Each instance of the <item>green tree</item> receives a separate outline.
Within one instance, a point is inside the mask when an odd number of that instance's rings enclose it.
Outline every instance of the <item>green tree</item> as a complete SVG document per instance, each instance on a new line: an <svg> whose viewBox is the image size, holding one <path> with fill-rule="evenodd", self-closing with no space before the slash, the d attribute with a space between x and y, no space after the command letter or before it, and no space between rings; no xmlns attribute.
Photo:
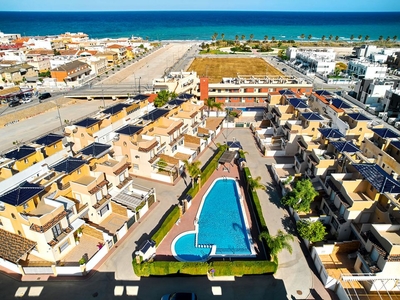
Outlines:
<svg viewBox="0 0 400 300"><path fill-rule="evenodd" d="M270 254L275 262L278 263L278 255L281 251L285 249L291 254L292 254L292 247L290 243L292 241L294 241L294 237L290 234L285 234L282 230L278 230L277 235L275 236L270 235L268 232L264 231L260 233L259 238L261 240L265 240L269 249Z"/></svg>
<svg viewBox="0 0 400 300"><path fill-rule="evenodd" d="M222 110L222 103L214 102L213 107L216 108L217 112L217 118L220 110L221 112Z"/></svg>
<svg viewBox="0 0 400 300"><path fill-rule="evenodd" d="M390 37L389 35L386 39L386 42L389 42L391 38Z"/></svg>
<svg viewBox="0 0 400 300"><path fill-rule="evenodd" d="M310 33L307 38L308 38L309 42L312 38L312 35Z"/></svg>
<svg viewBox="0 0 400 300"><path fill-rule="evenodd" d="M306 239L313 243L318 242L324 240L325 237L327 233L325 226L321 223L323 222L317 221L313 222L308 220L301 220L296 223L298 234L304 239Z"/></svg>
<svg viewBox="0 0 400 300"><path fill-rule="evenodd" d="M371 36L367 35L365 37L365 41L368 41L370 37Z"/></svg>
<svg viewBox="0 0 400 300"><path fill-rule="evenodd" d="M333 37L333 35L329 35L329 40L331 41Z"/></svg>
<svg viewBox="0 0 400 300"><path fill-rule="evenodd" d="M324 42L326 38L326 36L324 34L321 38L322 41Z"/></svg>
<svg viewBox="0 0 400 300"><path fill-rule="evenodd" d="M338 41L339 40L339 36L335 36L335 41Z"/></svg>
<svg viewBox="0 0 400 300"><path fill-rule="evenodd" d="M360 35L359 34L358 38L361 42L362 36L363 35Z"/></svg>
<svg viewBox="0 0 400 300"><path fill-rule="evenodd" d="M161 107L163 106L169 101L177 96L177 94L173 92L169 92L168 90L161 90L157 95L157 96L154 101L154 105L157 107Z"/></svg>
<svg viewBox="0 0 400 300"><path fill-rule="evenodd" d="M395 36L392 37L392 39L395 43L397 39L398 38L396 34Z"/></svg>
<svg viewBox="0 0 400 300"><path fill-rule="evenodd" d="M195 161L191 163L187 160L184 160L183 162L186 169L190 177L192 182L192 186L194 186L194 179L198 177L201 173L201 169L200 168L201 162L199 161Z"/></svg>
<svg viewBox="0 0 400 300"><path fill-rule="evenodd" d="M282 204L287 205L291 207L295 210L301 212L309 212L311 203L318 194L313 187L312 182L308 179L297 180L294 187L292 191L288 192L281 200Z"/></svg>
<svg viewBox="0 0 400 300"><path fill-rule="evenodd" d="M239 37L238 35L235 35L235 43L237 44Z"/></svg>
<svg viewBox="0 0 400 300"><path fill-rule="evenodd" d="M248 180L250 190L254 191L258 189L264 190L266 189L265 185L261 183L261 179L263 179L259 176L255 178L250 177Z"/></svg>
<svg viewBox="0 0 400 300"><path fill-rule="evenodd" d="M245 39L245 35L241 35L241 40L244 41Z"/></svg>
<svg viewBox="0 0 400 300"><path fill-rule="evenodd" d="M300 37L303 41L305 37L305 34L301 34Z"/></svg>
<svg viewBox="0 0 400 300"><path fill-rule="evenodd" d="M206 102L204 103L207 107L208 118L210 115L210 110L213 109L216 102L215 101L213 98L208 98L204 101Z"/></svg>
<svg viewBox="0 0 400 300"><path fill-rule="evenodd" d="M353 41L354 39L354 35L353 34L350 36L350 40Z"/></svg>
<svg viewBox="0 0 400 300"><path fill-rule="evenodd" d="M224 33L221 33L221 39L223 42L225 35Z"/></svg>
<svg viewBox="0 0 400 300"><path fill-rule="evenodd" d="M378 40L381 41L383 40L383 36L381 36L383 35L379 36Z"/></svg>
<svg viewBox="0 0 400 300"><path fill-rule="evenodd" d="M265 35L264 37L264 41L267 42L268 40L268 35Z"/></svg>
<svg viewBox="0 0 400 300"><path fill-rule="evenodd" d="M275 42L276 38L273 36L271 39L272 42Z"/></svg>
<svg viewBox="0 0 400 300"><path fill-rule="evenodd" d="M252 42L254 38L254 34L250 34L250 42Z"/></svg>
<svg viewBox="0 0 400 300"><path fill-rule="evenodd" d="M157 163L158 169L159 172L164 171L165 171L165 169L168 165L166 161L165 160L161 158L162 159L159 159Z"/></svg>

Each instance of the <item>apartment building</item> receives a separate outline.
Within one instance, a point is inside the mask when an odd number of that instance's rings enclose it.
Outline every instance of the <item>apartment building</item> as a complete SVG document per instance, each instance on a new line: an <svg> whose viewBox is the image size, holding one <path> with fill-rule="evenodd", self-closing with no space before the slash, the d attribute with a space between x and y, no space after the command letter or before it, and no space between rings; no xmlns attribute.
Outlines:
<svg viewBox="0 0 400 300"><path fill-rule="evenodd" d="M361 79L365 78L366 79L374 79L378 78L382 79L385 78L387 71L387 66L383 64L376 62L372 62L368 60L362 59L353 59L349 61L347 70L348 74L357 78Z"/></svg>

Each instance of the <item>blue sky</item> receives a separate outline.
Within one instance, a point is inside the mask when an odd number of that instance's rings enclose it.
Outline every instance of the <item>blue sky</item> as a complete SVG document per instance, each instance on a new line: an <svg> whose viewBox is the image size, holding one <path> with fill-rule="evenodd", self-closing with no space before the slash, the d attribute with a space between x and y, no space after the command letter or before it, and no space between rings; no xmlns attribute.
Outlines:
<svg viewBox="0 0 400 300"><path fill-rule="evenodd" d="M353 12L362 11L400 11L400 0L394 0L367 1L363 0L337 0L333 1L321 0L286 0L282 1L262 0L204 0L200 1L180 0L153 0L149 1L131 0L118 0L114 1L106 0L69 0L65 1L45 0L1 0L1 11L121 11L126 10L130 11L153 10L229 10L270 11L349 11Z"/></svg>

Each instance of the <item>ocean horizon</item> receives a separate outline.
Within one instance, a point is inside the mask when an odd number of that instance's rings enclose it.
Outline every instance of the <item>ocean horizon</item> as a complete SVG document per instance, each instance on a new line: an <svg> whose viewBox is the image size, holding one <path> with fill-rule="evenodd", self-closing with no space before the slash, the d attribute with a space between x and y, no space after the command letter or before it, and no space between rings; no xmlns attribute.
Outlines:
<svg viewBox="0 0 400 300"><path fill-rule="evenodd" d="M252 34L255 40L263 40L266 35L270 41L273 36L277 40L301 40L301 34L305 35L304 41L311 35L310 41L320 40L323 35L328 39L331 34L334 40L337 35L341 41L350 41L352 35L354 41L359 41L358 36L362 36L362 40L368 35L370 40L377 40L381 35L384 39L388 38L400 37L400 12L279 12L257 11L107 11L83 12L0 12L0 31L6 33L19 33L23 36L40 36L55 35L67 32L84 32L91 38L129 38L133 36L147 38L151 41L161 40L192 41L209 41L214 33L218 34L217 39L221 39L221 34L224 34L224 40L234 40L237 35L241 41L243 35L247 41Z"/></svg>

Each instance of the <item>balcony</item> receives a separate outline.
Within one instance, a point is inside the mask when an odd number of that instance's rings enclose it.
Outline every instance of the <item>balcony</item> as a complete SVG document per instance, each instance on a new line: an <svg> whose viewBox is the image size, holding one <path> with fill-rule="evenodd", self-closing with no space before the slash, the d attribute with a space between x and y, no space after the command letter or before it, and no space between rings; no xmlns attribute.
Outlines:
<svg viewBox="0 0 400 300"><path fill-rule="evenodd" d="M357 252L357 256L361 261L365 267L370 271L368 272L373 274L381 272L380 268L377 265L370 257L369 253L364 250L366 249L361 249L361 250Z"/></svg>
<svg viewBox="0 0 400 300"><path fill-rule="evenodd" d="M178 136L173 140L168 144L171 146L171 147L184 138L184 134L181 134Z"/></svg>
<svg viewBox="0 0 400 300"><path fill-rule="evenodd" d="M108 194L106 195L105 195L102 199L98 201L92 206L94 209L98 209L104 206L104 205L110 201L111 197L112 196Z"/></svg>
<svg viewBox="0 0 400 300"><path fill-rule="evenodd" d="M73 228L69 226L69 227L66 228L62 230L62 233L60 235L53 239L49 242L48 241L48 245L54 248L57 245L73 231Z"/></svg>

